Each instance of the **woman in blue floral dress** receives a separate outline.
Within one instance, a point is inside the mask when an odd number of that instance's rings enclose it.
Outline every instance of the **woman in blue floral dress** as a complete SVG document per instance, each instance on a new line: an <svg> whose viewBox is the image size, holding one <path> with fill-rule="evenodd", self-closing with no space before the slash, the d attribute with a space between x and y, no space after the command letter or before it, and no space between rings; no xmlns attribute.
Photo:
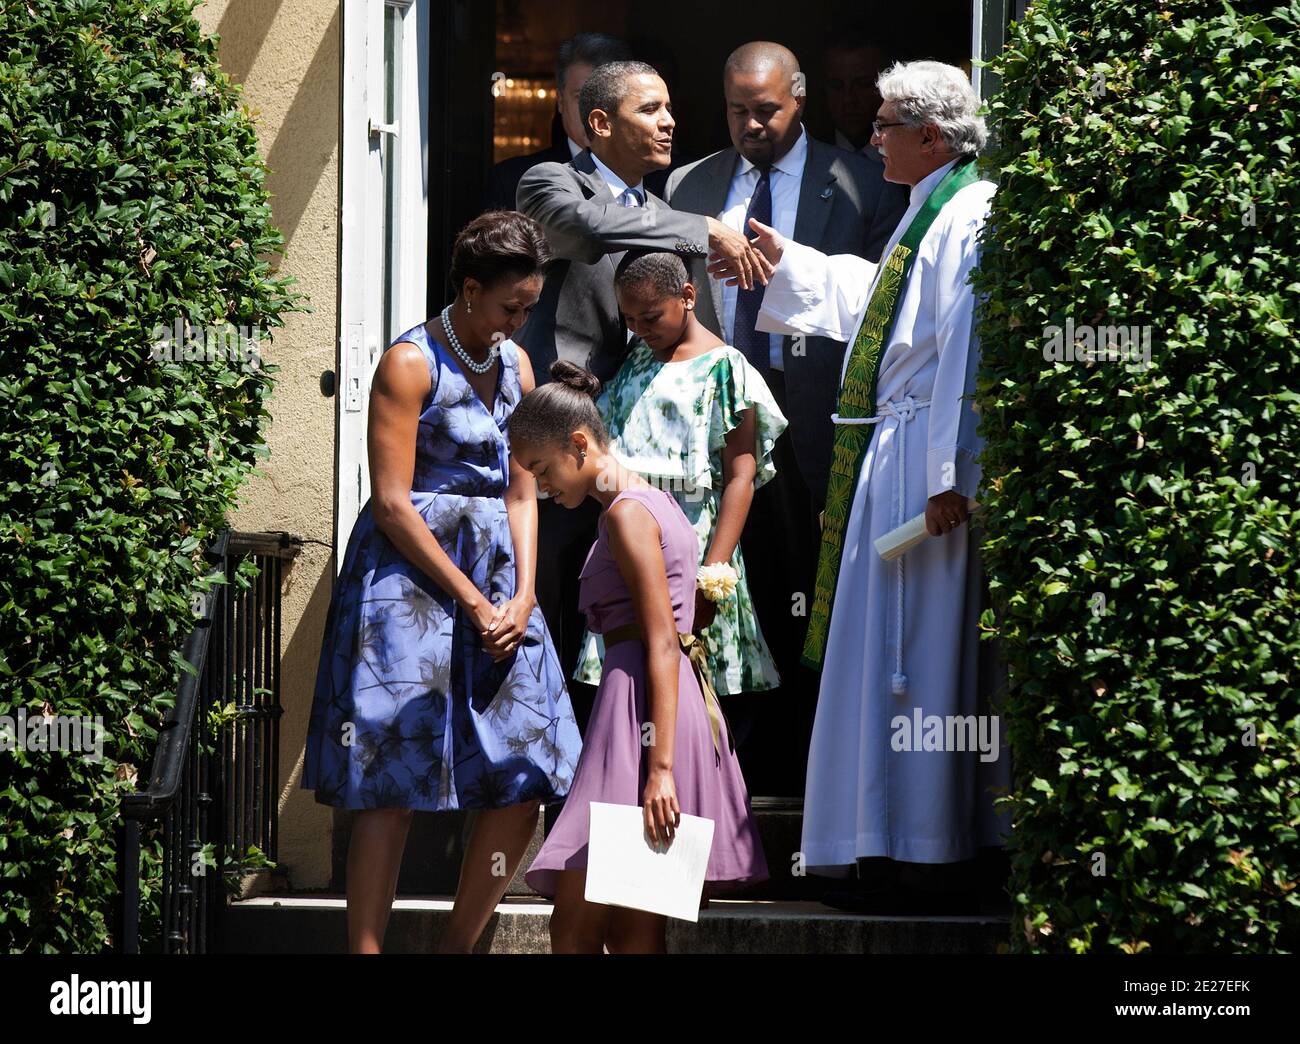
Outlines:
<svg viewBox="0 0 1300 1044"><path fill-rule="evenodd" d="M451 265L457 297L441 314L397 337L378 364L371 392L368 437L372 494L356 520L329 608L311 715L302 783L323 804L359 810L353 827L347 869L349 947L354 953L380 950L413 810L480 809L466 852L453 914L439 944L446 951L469 951L505 890L534 832L539 803L558 801L569 791L581 744L558 659L534 596L537 521L534 479L509 458L508 417L535 380L527 356L510 339L538 300L549 251L540 225L519 213L494 210L469 223L456 240Z"/></svg>

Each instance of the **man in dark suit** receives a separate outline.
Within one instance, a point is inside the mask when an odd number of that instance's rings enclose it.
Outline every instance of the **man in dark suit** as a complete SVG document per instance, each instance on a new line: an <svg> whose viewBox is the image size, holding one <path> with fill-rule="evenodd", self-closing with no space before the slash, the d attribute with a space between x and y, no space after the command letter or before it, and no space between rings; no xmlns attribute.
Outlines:
<svg viewBox="0 0 1300 1044"><path fill-rule="evenodd" d="M588 131L590 147L568 164L542 163L525 172L518 189L516 208L542 224L555 257L532 315L513 339L528 352L539 385L549 380L549 366L560 357L589 369L604 383L613 378L626 355L629 335L618 309L614 288L614 271L626 250L668 250L693 259L702 273L705 254L712 252L736 259L750 285L759 285L771 268L743 235L709 215L676 212L642 186L645 175L670 163L674 122L664 81L650 65L639 62L615 62L596 67L587 80L580 95L580 115ZM584 622L577 609L578 575L595 536L596 504L569 511L545 500L539 502L537 592L566 676L571 678L580 650ZM590 705L575 692L575 711L582 726Z"/></svg>
<svg viewBox="0 0 1300 1044"><path fill-rule="evenodd" d="M525 171L543 162L567 163L587 147L588 137L579 112L579 100L581 89L594 68L605 63L631 59L631 51L625 42L605 34L588 32L578 34L562 42L557 50L556 73L556 105L558 121L561 125L561 138L545 150L504 160L494 166L489 174L485 209L515 209L518 184Z"/></svg>
<svg viewBox="0 0 1300 1044"><path fill-rule="evenodd" d="M825 98L835 131L835 143L838 147L862 154L871 165L871 177L883 184L876 219L869 235L867 258L876 261L910 202L910 191L907 185L885 181L883 159L870 141L873 133L873 123L881 103L877 82L881 73L890 63L886 50L859 26L836 27L827 34L823 50Z"/></svg>
<svg viewBox="0 0 1300 1044"><path fill-rule="evenodd" d="M790 425L774 446L775 478L756 493L742 539L759 624L782 676L780 689L723 698L752 794L802 796L804 761L818 691L816 675L800 664L814 581L822 510L830 466L834 413L845 344L821 338L790 338L755 330L763 285L749 291L708 280L698 287L697 315L715 317L724 340L741 350L763 374ZM793 53L777 43L754 42L735 50L724 67L724 88L732 146L673 173L668 188L672 208L717 216L733 228L748 228L749 217L785 230L783 234L828 253L853 253L877 261L882 241L871 256L870 234L881 201L883 180L873 175L865 158L811 138L801 124L806 97L806 82Z"/></svg>

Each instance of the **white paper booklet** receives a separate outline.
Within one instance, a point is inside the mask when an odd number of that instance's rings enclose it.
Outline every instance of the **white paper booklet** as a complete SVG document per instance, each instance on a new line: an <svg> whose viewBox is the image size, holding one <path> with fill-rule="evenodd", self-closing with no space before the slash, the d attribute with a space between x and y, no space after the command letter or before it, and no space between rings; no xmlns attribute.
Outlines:
<svg viewBox="0 0 1300 1044"><path fill-rule="evenodd" d="M643 809L639 806L591 802L589 843L585 895L586 901L636 909L694 922L698 921L699 906L714 833L713 820L683 814L673 840L665 849L656 852L645 832Z"/></svg>

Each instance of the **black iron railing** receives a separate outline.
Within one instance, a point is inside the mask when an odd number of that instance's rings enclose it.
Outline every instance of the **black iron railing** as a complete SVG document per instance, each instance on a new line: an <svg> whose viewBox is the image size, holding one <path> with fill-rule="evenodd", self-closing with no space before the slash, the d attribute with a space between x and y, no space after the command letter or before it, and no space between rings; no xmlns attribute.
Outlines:
<svg viewBox="0 0 1300 1044"><path fill-rule="evenodd" d="M221 532L205 553L213 569L221 569L228 581L197 606L197 623L183 646L183 656L197 671L182 675L176 699L165 719L147 786L123 799L118 840L119 903L113 937L120 953L140 953L142 836L160 836L162 856L159 939L151 948L166 953L207 953L227 901L226 875L275 862L278 842L276 813L280 703L281 585L283 563L299 552L301 540L283 533ZM241 562L252 555L259 573L248 590L240 590L233 580ZM212 720L225 721L216 743L208 730Z"/></svg>

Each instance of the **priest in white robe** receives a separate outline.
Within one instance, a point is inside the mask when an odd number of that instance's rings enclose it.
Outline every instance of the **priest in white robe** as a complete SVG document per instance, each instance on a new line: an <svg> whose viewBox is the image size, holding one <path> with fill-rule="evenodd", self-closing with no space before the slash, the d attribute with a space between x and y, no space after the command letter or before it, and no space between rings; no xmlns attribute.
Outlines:
<svg viewBox="0 0 1300 1044"><path fill-rule="evenodd" d="M970 402L979 350L973 327L975 299L967 278L978 260L978 239L996 186L976 176L973 159L986 137L975 94L960 68L927 61L896 65L879 78L882 103L871 140L884 157L886 179L910 186L910 204L876 265L852 255L827 256L753 222L758 245L776 267L766 288L757 327L770 332L813 335L848 342L835 425L860 425L856 458L837 441L844 507L836 536L838 566L824 599L820 692L809 756L801 854L808 870L838 876L864 856L931 865L973 859L980 846L1001 844L1010 824L992 808L995 790L1009 785L1009 761L1001 723L980 684L989 649L977 639L982 579L968 511L980 481L978 419ZM881 560L873 541L923 512L930 537L894 561ZM850 379L861 389L874 386L874 408L846 409ZM876 332L875 352L864 351L853 376L854 347L870 342L869 302ZM872 298L891 261L895 289ZM823 557L832 513L833 476L823 526ZM709 271L722 280L734 275L723 261L713 260Z"/></svg>

